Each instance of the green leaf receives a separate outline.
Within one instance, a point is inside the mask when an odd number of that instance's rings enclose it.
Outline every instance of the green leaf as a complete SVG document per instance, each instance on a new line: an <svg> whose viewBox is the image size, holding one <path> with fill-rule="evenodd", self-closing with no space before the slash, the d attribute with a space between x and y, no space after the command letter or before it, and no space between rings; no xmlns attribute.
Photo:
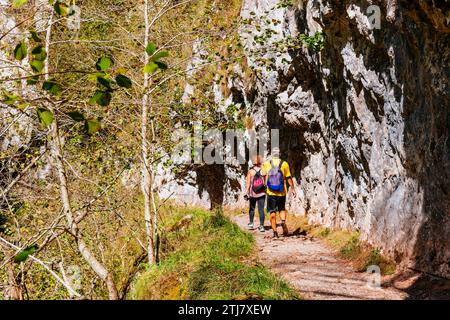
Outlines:
<svg viewBox="0 0 450 320"><path fill-rule="evenodd" d="M120 74L116 76L116 80L117 84L121 87L128 88L128 89L132 87L132 83L131 79L124 75Z"/></svg>
<svg viewBox="0 0 450 320"><path fill-rule="evenodd" d="M92 135L99 131L101 128L101 124L98 120L92 119L88 120L86 120L85 125L85 129L88 135Z"/></svg>
<svg viewBox="0 0 450 320"><path fill-rule="evenodd" d="M146 48L146 51L149 56L153 55L156 50L156 46L155 43L152 42L148 44Z"/></svg>
<svg viewBox="0 0 450 320"><path fill-rule="evenodd" d="M54 9L57 14L63 16L69 15L68 14L69 10L68 6L65 3L58 1L54 4Z"/></svg>
<svg viewBox="0 0 450 320"><path fill-rule="evenodd" d="M97 90L94 94L90 99L88 103L94 105L92 104L97 104L99 100L100 100L103 93L102 91Z"/></svg>
<svg viewBox="0 0 450 320"><path fill-rule="evenodd" d="M38 245L34 244L34 245L28 247L23 250L14 256L13 261L16 263L18 263L26 261L30 254L31 255L38 249Z"/></svg>
<svg viewBox="0 0 450 320"><path fill-rule="evenodd" d="M34 60L30 62L30 65L33 71L37 72L41 72L43 70L44 66L44 61L38 60Z"/></svg>
<svg viewBox="0 0 450 320"><path fill-rule="evenodd" d="M93 81L97 82L98 81L97 78L100 77L105 77L106 75L106 73L102 72L95 72L97 73L92 73L88 74L88 79L89 81Z"/></svg>
<svg viewBox="0 0 450 320"><path fill-rule="evenodd" d="M48 91L52 94L56 96L58 96L61 94L62 90L61 86L52 79L45 81L44 82L42 88L43 90Z"/></svg>
<svg viewBox="0 0 450 320"><path fill-rule="evenodd" d="M74 111L68 112L67 115L73 120L77 122L80 122L85 120L85 119L84 115L80 112L76 110Z"/></svg>
<svg viewBox="0 0 450 320"><path fill-rule="evenodd" d="M42 42L42 41L41 37L40 39L36 31L32 29L30 30L29 30L31 37L32 40L36 42Z"/></svg>
<svg viewBox="0 0 450 320"><path fill-rule="evenodd" d="M27 47L24 41L22 41L15 47L14 51L14 55L15 59L20 61L24 59L27 55Z"/></svg>
<svg viewBox="0 0 450 320"><path fill-rule="evenodd" d="M46 80L48 81L44 81L42 88L43 90L50 91L53 85L53 84L52 80Z"/></svg>
<svg viewBox="0 0 450 320"><path fill-rule="evenodd" d="M111 80L105 76L98 76L97 79L98 82L105 87L110 90L112 90L111 85Z"/></svg>
<svg viewBox="0 0 450 320"><path fill-rule="evenodd" d="M14 8L18 8L22 6L28 2L28 0L14 0L12 1L12 5Z"/></svg>
<svg viewBox="0 0 450 320"><path fill-rule="evenodd" d="M30 78L28 78L26 82L27 82L28 85L34 85L38 83L39 81L39 76L35 75L37 76L34 76Z"/></svg>
<svg viewBox="0 0 450 320"><path fill-rule="evenodd" d="M104 56L100 58L99 58L96 64L96 66L97 70L101 71L105 71L110 68L110 67L113 63L111 59L108 57Z"/></svg>
<svg viewBox="0 0 450 320"><path fill-rule="evenodd" d="M3 100L2 102L8 105L13 105L16 101L20 99L21 98L17 95L10 93L6 91L3 91Z"/></svg>
<svg viewBox="0 0 450 320"><path fill-rule="evenodd" d="M112 97L110 92L106 91L97 90L94 95L89 101L90 104L97 104L101 106L108 106L110 102Z"/></svg>
<svg viewBox="0 0 450 320"><path fill-rule="evenodd" d="M38 117L42 125L43 125L46 127L50 126L54 120L54 116L52 112L44 108L38 108L37 111Z"/></svg>
<svg viewBox="0 0 450 320"><path fill-rule="evenodd" d="M166 63L159 61L154 62L158 65L159 69L164 70L166 70L168 67Z"/></svg>
<svg viewBox="0 0 450 320"><path fill-rule="evenodd" d="M88 74L87 79L90 81L97 81L97 79L98 75L93 73L94 74Z"/></svg>
<svg viewBox="0 0 450 320"><path fill-rule="evenodd" d="M167 51L163 50L158 52L152 57L153 62L154 61L155 62L161 59L161 58L168 57L169 55L169 53Z"/></svg>
<svg viewBox="0 0 450 320"><path fill-rule="evenodd" d="M153 62L149 62L144 68L144 73L152 73L156 72L159 68L159 66L155 63Z"/></svg>
<svg viewBox="0 0 450 320"><path fill-rule="evenodd" d="M31 53L32 53L34 59L36 60L43 61L46 59L47 55L45 48L41 45L39 45L34 48L33 49Z"/></svg>

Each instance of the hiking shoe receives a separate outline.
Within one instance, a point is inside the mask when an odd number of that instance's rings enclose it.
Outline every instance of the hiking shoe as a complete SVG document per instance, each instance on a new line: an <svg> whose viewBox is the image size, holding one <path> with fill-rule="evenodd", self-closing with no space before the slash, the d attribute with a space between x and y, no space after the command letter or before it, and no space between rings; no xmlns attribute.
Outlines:
<svg viewBox="0 0 450 320"><path fill-rule="evenodd" d="M262 233L266 231L265 230L264 226L260 226L258 229L258 231Z"/></svg>
<svg viewBox="0 0 450 320"><path fill-rule="evenodd" d="M248 229L251 230L255 229L254 228L254 224L253 223L249 223L248 225Z"/></svg>
<svg viewBox="0 0 450 320"><path fill-rule="evenodd" d="M273 232L273 237L274 239L278 239L279 237L278 232L276 231Z"/></svg>

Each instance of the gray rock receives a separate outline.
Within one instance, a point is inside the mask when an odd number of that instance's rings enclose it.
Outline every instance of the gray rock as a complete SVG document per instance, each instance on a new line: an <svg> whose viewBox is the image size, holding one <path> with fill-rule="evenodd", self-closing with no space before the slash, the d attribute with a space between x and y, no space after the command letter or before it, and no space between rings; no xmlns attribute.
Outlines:
<svg viewBox="0 0 450 320"><path fill-rule="evenodd" d="M329 227L360 231L363 239L381 249L383 253L408 266L449 277L450 273L450 220L449 81L450 29L444 6L421 1L407 2L381 1L381 30L371 28L367 11L371 1L299 1L297 6L289 8L274 8L279 0L244 0L241 14L244 19L253 16L281 20L267 46L291 36L296 38L301 33L309 35L321 30L325 35L325 48L318 54L307 48L283 52L279 56L271 52L255 54L260 48L251 39L261 33L252 27L240 30L249 65L258 68L258 59L262 57L275 59L274 70L263 70L258 74L253 99L246 102L247 113L252 116L257 128L280 128L283 156L290 162L299 190L299 199L289 201L290 212L306 215L311 222ZM236 200L244 173L237 168L221 169L223 177L212 182L222 195L217 198L224 204L241 206L242 202ZM192 188L203 189L195 181Z"/></svg>
<svg viewBox="0 0 450 320"><path fill-rule="evenodd" d="M256 124L281 129L283 156L289 160L300 188L300 201L291 201L290 210L307 216L311 222L331 227L360 231L363 238L397 261L413 267L450 277L450 253L449 122L449 24L445 18L443 5L436 7L421 1L410 3L384 2L380 30L372 29L368 19L367 10L370 2L335 1L300 1L298 7L285 9L276 13L283 21L283 36L299 33L310 35L322 30L326 38L325 49L319 54L307 49L290 51L290 67L277 65L276 72L267 73L257 84L257 95L250 109L250 113L267 115ZM264 14L257 0L245 0L242 15L246 16L248 10L256 10L257 15ZM264 1L264 6L275 5L277 1Z"/></svg>

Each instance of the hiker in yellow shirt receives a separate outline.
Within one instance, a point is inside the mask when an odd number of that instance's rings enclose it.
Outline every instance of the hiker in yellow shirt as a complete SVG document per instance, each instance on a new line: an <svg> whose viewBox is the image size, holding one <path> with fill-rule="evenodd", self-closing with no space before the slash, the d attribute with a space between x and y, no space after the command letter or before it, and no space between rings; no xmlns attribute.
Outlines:
<svg viewBox="0 0 450 320"><path fill-rule="evenodd" d="M288 190L288 185L292 190L292 194L295 199L296 195L296 192L293 180L291 174L289 164L280 158L280 152L279 148L273 148L271 154L271 159L265 162L262 169L262 174L265 178L267 187L266 194L267 192L267 210L270 214L270 220L273 232L273 237L278 238L276 219L276 213L279 212L281 220L281 225L283 229L283 235L288 236L288 229L286 223L286 217L287 213L285 208L286 202L286 197Z"/></svg>

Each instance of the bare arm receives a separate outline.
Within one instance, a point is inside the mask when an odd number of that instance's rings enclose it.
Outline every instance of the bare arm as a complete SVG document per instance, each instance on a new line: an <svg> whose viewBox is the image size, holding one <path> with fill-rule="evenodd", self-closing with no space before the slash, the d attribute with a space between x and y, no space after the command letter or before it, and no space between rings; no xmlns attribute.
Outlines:
<svg viewBox="0 0 450 320"><path fill-rule="evenodd" d="M293 180L292 177L289 177L287 180L287 181L289 185L292 190L292 194L294 198L297 196L296 190L295 189L295 185Z"/></svg>
<svg viewBox="0 0 450 320"><path fill-rule="evenodd" d="M250 188L250 184L252 175L251 174L251 170L249 170L247 174L246 181L245 190L245 194L248 194Z"/></svg>

